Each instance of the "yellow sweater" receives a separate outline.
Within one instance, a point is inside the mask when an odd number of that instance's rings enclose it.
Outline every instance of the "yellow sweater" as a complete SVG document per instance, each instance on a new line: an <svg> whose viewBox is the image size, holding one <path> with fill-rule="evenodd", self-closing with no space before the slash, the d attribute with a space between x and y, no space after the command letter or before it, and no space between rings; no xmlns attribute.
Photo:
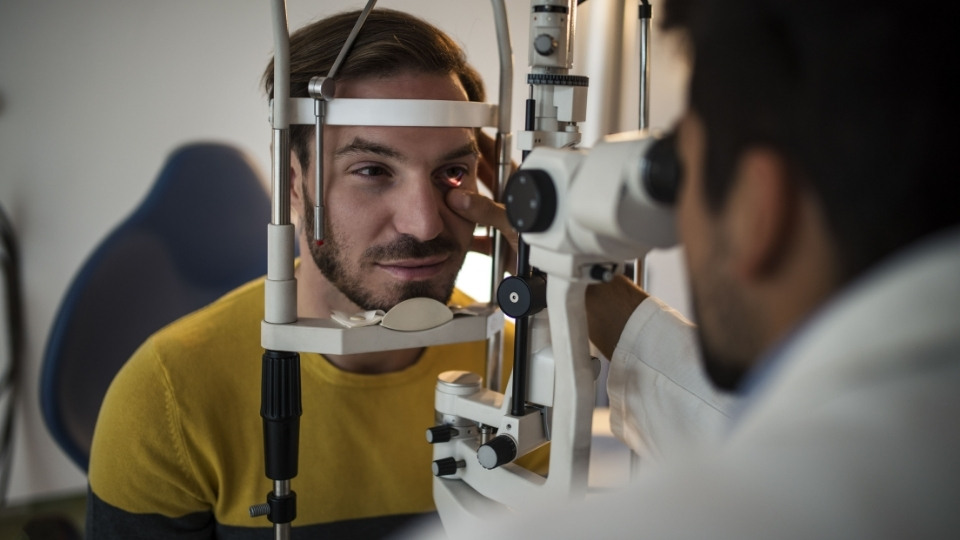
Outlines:
<svg viewBox="0 0 960 540"><path fill-rule="evenodd" d="M175 533L194 538L248 538L254 527L267 538L271 524L266 517L250 518L248 506L264 502L273 482L265 476L260 401L261 367L260 324L264 307L264 280L253 281L216 302L167 326L146 341L116 376L104 400L94 437L89 473L91 500L88 513L88 538L165 538ZM297 516L293 523L297 535L340 534L356 537L382 536L411 517L434 512L431 485L432 450L423 434L434 423L434 389L438 374L451 369L484 373L485 341L427 348L417 363L403 371L377 375L342 372L317 354L301 354L302 410L298 475L290 484L297 495ZM509 374L513 327L505 333L505 374ZM451 302L465 304L471 301L457 290Z"/></svg>

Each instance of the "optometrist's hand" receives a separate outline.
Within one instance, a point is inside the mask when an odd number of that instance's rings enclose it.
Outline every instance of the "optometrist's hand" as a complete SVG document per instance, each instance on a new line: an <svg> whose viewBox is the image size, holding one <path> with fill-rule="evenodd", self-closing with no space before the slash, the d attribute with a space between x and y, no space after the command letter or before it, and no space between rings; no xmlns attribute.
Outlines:
<svg viewBox="0 0 960 540"><path fill-rule="evenodd" d="M459 188L455 188L448 191L446 195L446 202L449 207L462 217L479 225L499 229L509 251L504 253L507 263L507 269L513 274L516 265L518 234L509 223L504 206L479 193ZM474 236L471 250L485 254L490 255L493 249L491 236Z"/></svg>
<svg viewBox="0 0 960 540"><path fill-rule="evenodd" d="M592 284L587 287L585 301L590 341L609 359L613 358L613 353L629 318L642 301L650 295L622 274L616 276L609 282Z"/></svg>
<svg viewBox="0 0 960 540"><path fill-rule="evenodd" d="M506 259L508 271L513 272L516 266L518 234L509 223L504 206L482 194L464 189L455 188L448 191L446 195L446 204L463 218L481 225L498 229L505 242L503 255ZM496 175L496 162L495 139L481 132L477 140L481 156L478 166L478 179L489 188L493 186ZM471 250L489 255L493 252L492 236L474 236Z"/></svg>

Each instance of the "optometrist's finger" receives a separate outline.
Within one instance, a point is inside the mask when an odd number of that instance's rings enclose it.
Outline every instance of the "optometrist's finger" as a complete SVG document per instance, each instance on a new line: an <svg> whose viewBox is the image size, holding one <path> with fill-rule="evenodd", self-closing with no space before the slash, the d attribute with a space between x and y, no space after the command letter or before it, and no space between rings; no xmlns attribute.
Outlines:
<svg viewBox="0 0 960 540"><path fill-rule="evenodd" d="M518 234L509 223L504 206L481 194L463 189L450 189L446 195L446 202L451 209L466 220L474 222L482 226L496 227L510 246L512 251L516 252L518 240Z"/></svg>

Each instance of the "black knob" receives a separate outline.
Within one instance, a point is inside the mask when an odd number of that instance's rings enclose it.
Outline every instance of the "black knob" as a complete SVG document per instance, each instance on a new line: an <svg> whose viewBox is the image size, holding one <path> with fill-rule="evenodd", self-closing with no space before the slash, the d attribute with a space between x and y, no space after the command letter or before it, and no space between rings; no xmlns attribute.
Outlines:
<svg viewBox="0 0 960 540"><path fill-rule="evenodd" d="M274 480L288 480L298 475L299 428L302 411L300 368L299 353L267 350L262 355L261 404L261 414L263 425L266 476Z"/></svg>
<svg viewBox="0 0 960 540"><path fill-rule="evenodd" d="M493 469L514 460L517 456L517 446L513 438L508 435L498 435L479 448L477 454L480 465L487 469Z"/></svg>
<svg viewBox="0 0 960 540"><path fill-rule="evenodd" d="M459 431L450 425L443 424L437 426L431 427L426 430L426 436L427 442L431 444L447 442L454 436L459 434Z"/></svg>
<svg viewBox="0 0 960 540"><path fill-rule="evenodd" d="M498 304L503 312L510 317L517 318L533 315L541 311L546 305L546 278L541 274L536 274L529 276L512 276L503 280L497 288L497 298Z"/></svg>
<svg viewBox="0 0 960 540"><path fill-rule="evenodd" d="M615 274L616 266L612 265L597 264L590 267L589 275L592 279L606 283L612 280Z"/></svg>
<svg viewBox="0 0 960 540"><path fill-rule="evenodd" d="M553 222L557 208L557 195L553 180L546 171L535 169L521 169L511 176L504 190L503 199L505 203L508 218L512 226L520 232L541 232L547 230Z"/></svg>
<svg viewBox="0 0 960 540"><path fill-rule="evenodd" d="M452 457L448 457L446 458L442 458L434 461L432 465L432 471L435 476L446 476L455 474L457 470L465 465L464 461L459 461Z"/></svg>

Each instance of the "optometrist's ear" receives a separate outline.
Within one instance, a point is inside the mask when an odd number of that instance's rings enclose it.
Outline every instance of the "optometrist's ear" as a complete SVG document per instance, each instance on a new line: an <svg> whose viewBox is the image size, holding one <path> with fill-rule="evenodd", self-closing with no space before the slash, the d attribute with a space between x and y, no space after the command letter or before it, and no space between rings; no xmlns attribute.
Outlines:
<svg viewBox="0 0 960 540"><path fill-rule="evenodd" d="M795 241L797 206L798 202L796 188L791 181L789 165L780 153L770 147L758 146L749 148L743 152L737 166L735 181L725 208L725 225L734 271L743 279L752 281L760 280L777 271L783 260L784 254L791 249L791 242Z"/></svg>

